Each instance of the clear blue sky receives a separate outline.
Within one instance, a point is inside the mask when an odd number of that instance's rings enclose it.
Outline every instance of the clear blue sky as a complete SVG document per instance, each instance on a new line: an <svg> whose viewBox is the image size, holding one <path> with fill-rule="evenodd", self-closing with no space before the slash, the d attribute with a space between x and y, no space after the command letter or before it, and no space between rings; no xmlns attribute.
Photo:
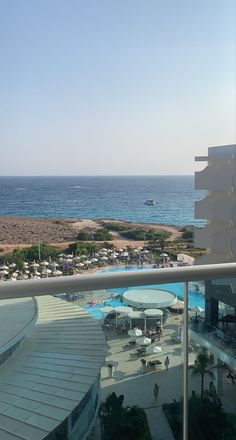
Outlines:
<svg viewBox="0 0 236 440"><path fill-rule="evenodd" d="M207 146L235 143L236 100L235 37L235 0L39 0L8 0L0 3L0 55L1 59L0 80L0 175L37 175L192 174L197 166L193 156L207 154Z"/></svg>

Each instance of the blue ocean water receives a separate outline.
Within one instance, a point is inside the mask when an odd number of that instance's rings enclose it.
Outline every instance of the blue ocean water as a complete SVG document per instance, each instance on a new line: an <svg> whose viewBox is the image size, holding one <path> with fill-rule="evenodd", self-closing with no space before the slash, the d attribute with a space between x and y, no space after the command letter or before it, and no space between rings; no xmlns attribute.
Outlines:
<svg viewBox="0 0 236 440"><path fill-rule="evenodd" d="M81 176L79 177L0 177L0 215L19 215L36 217L87 218L96 219L101 218L126 220L136 222L173 224L178 225L202 225L203 221L194 219L194 201L203 198L204 191L194 191L194 176L108 176L104 177L98 176ZM156 200L156 205L147 207L144 203L147 198Z"/></svg>

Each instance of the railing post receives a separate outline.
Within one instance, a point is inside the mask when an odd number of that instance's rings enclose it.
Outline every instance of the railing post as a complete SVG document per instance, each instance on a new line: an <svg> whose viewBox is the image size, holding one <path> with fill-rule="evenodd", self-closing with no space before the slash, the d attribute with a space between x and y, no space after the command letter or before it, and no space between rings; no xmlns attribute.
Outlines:
<svg viewBox="0 0 236 440"><path fill-rule="evenodd" d="M183 370L183 440L188 440L188 282L184 282L184 313L183 317L184 321L183 344L183 363L184 361Z"/></svg>

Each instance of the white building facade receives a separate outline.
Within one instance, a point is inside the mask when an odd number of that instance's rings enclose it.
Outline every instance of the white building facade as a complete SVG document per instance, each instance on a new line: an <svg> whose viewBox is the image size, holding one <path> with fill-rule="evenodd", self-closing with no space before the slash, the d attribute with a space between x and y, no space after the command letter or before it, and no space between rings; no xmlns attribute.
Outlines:
<svg viewBox="0 0 236 440"><path fill-rule="evenodd" d="M195 264L224 263L236 261L236 144L234 145L220 146L208 148L208 156L200 157L196 157L195 160L207 162L207 166L201 171L195 173L195 189L200 190L207 190L207 194L204 199L195 203L195 219L206 219L207 223L205 228L195 228L195 247L203 248L207 248L207 254L199 258Z"/></svg>

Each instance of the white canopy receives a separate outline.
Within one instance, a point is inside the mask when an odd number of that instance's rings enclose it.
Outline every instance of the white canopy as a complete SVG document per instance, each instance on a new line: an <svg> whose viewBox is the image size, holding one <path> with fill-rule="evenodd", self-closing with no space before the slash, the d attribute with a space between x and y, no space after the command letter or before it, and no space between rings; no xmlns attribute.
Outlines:
<svg viewBox="0 0 236 440"><path fill-rule="evenodd" d="M129 315L128 314L129 318L133 319L137 319L144 318L145 316L143 312L141 311L132 311Z"/></svg>
<svg viewBox="0 0 236 440"><path fill-rule="evenodd" d="M145 312L143 313L147 316L145 317L159 317L163 316L163 311L159 309L147 309L143 311Z"/></svg>
<svg viewBox="0 0 236 440"><path fill-rule="evenodd" d="M132 307L122 306L116 306L118 307L114 307L114 312L119 313L124 313L129 315L133 310Z"/></svg>
<svg viewBox="0 0 236 440"><path fill-rule="evenodd" d="M123 296L125 302L130 305L135 307L144 309L163 308L171 306L176 303L176 295L169 291L158 289L146 289L138 288L136 289L131 289L125 292Z"/></svg>

